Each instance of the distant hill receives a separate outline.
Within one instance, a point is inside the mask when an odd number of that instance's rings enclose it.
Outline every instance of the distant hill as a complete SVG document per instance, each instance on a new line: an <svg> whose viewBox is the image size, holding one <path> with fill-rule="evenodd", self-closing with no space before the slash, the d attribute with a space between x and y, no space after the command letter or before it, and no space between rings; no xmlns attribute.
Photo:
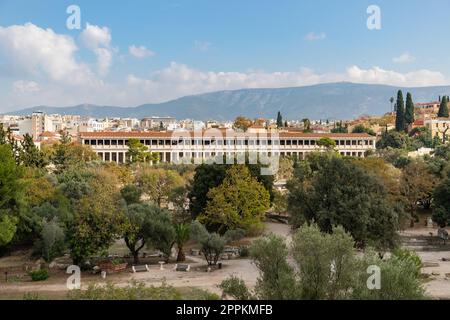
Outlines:
<svg viewBox="0 0 450 320"><path fill-rule="evenodd" d="M147 104L135 107L119 107L88 105L81 105L69 107L57 107L41 106L29 108L9 113L15 115L27 115L35 111L42 111L47 113L72 114L101 118L106 117L130 117L141 118L149 116L170 116L180 119L189 118L199 120L215 119L220 120L232 120L237 116L242 115L252 118L274 118L280 109L284 118L293 120L306 118L315 119L348 119L357 117L364 114L371 115L381 115L391 110L391 105L389 101L390 97L396 97L397 90L401 89L412 93L415 102L425 102L436 100L442 95L450 95L450 86L409 88L401 88L384 85L358 84L342 82L301 87L268 89L247 89L228 91L223 91L183 97L175 100L156 104Z"/></svg>

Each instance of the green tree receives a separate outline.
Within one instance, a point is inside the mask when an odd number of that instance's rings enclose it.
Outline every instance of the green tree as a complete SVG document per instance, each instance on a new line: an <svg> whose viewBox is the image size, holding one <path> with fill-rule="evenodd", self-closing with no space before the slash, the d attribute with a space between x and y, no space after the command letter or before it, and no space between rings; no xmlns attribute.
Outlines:
<svg viewBox="0 0 450 320"><path fill-rule="evenodd" d="M211 233L198 221L191 222L190 231L191 238L200 244L202 252L209 266L210 265L216 265L225 246L229 242L238 240L244 236L244 231L239 229L235 230L229 230L222 236L214 232Z"/></svg>
<svg viewBox="0 0 450 320"><path fill-rule="evenodd" d="M273 235L266 236L255 241L251 248L252 256L260 273L256 286L255 295L250 294L244 283L235 278L223 283L222 289L225 294L229 294L236 298L246 299L251 295L251 299L276 300L312 299L316 300L331 299L340 300L344 299L395 300L421 299L425 298L420 275L421 262L417 255L404 251L395 251L389 259L382 259L372 250L360 253L355 250L353 238L340 227L335 227L332 233L321 233L319 227L312 225L304 225L295 233L290 251L281 237ZM367 285L369 266L378 266L381 270L381 288L377 290L370 290ZM294 261L288 263L288 255L292 255Z"/></svg>
<svg viewBox="0 0 450 320"><path fill-rule="evenodd" d="M170 254L170 249L168 250L173 240L173 231L170 222L170 214L165 210L151 204L134 203L128 206L125 211L122 228L123 232L123 237L126 245L133 257L134 264L139 264L139 252L146 244L151 245L157 249L161 249L166 254Z"/></svg>
<svg viewBox="0 0 450 320"><path fill-rule="evenodd" d="M226 175L229 165L213 164L209 165L207 164L203 164L196 167L194 177L189 189L188 197L189 199L189 208L192 218L194 219L205 210L208 200L208 193L211 189L219 186L223 181ZM270 195L270 200L273 201L274 197L273 186L274 176L266 175L262 175L261 172L262 164L248 164L246 165L249 170L251 175L266 188Z"/></svg>
<svg viewBox="0 0 450 320"><path fill-rule="evenodd" d="M0 229L0 246L5 246L12 240L16 232L21 213L25 206L24 197L24 193L26 186L23 180L24 173L23 168L17 165L9 145L4 144L0 146Z"/></svg>
<svg viewBox="0 0 450 320"><path fill-rule="evenodd" d="M125 186L121 189L121 193L122 197L128 205L139 203L141 201L142 191L139 187L133 184L130 184Z"/></svg>
<svg viewBox="0 0 450 320"><path fill-rule="evenodd" d="M283 128L283 119L280 111L278 111L277 118L277 127L279 128Z"/></svg>
<svg viewBox="0 0 450 320"><path fill-rule="evenodd" d="M438 113L438 117L447 118L449 117L449 111L448 107L449 101L449 97L447 96L443 96L441 100L440 107Z"/></svg>
<svg viewBox="0 0 450 320"><path fill-rule="evenodd" d="M372 129L368 128L361 124L358 124L360 125L356 125L352 130L352 133L366 133L373 136L376 136L376 134Z"/></svg>
<svg viewBox="0 0 450 320"><path fill-rule="evenodd" d="M173 192L178 188L184 185L184 179L176 171L172 170L167 170L158 168L144 167L137 171L137 176L138 186L140 187L144 194L146 194L150 199L156 203L161 207L163 200L169 200L173 196Z"/></svg>
<svg viewBox="0 0 450 320"><path fill-rule="evenodd" d="M303 126L303 131L304 133L308 133L312 132L311 127L311 121L309 119L305 118L303 120L302 118Z"/></svg>
<svg viewBox="0 0 450 320"><path fill-rule="evenodd" d="M104 170L97 169L92 172L87 180L87 186L89 190L88 194L83 193L79 194L79 199L73 201L73 206L74 214L73 219L68 225L68 230L67 235L72 258L75 265L84 263L86 259L99 252L108 248L120 233L123 215L123 205L119 190L117 177Z"/></svg>
<svg viewBox="0 0 450 320"><path fill-rule="evenodd" d="M297 228L307 222L315 222L324 232L331 232L334 225L342 225L353 237L359 246L374 245L381 248L394 246L398 224L399 213L396 206L388 196L388 189L376 176L364 170L349 159L341 158L331 153L329 154L319 154L311 158L295 170L294 178L287 183L288 192L288 211L291 216L291 223Z"/></svg>
<svg viewBox="0 0 450 320"><path fill-rule="evenodd" d="M407 208L411 218L411 226L414 226L414 220L418 218L417 213L418 205L431 202L433 191L435 187L435 180L433 176L429 171L428 166L422 161L416 161L411 162L403 169L400 184L400 189L401 193L404 198L407 205Z"/></svg>
<svg viewBox="0 0 450 320"><path fill-rule="evenodd" d="M148 224L148 235L147 242L154 248L158 250L164 254L166 262L168 262L171 254L171 250L175 242L176 236L174 227L172 221L172 216L170 211L156 207L158 209L153 211L150 217L151 223Z"/></svg>
<svg viewBox="0 0 450 320"><path fill-rule="evenodd" d="M450 173L449 171L447 178L442 181L436 188L434 191L433 197L434 201L433 205L434 207L433 218L440 226L445 226L449 223L450 219Z"/></svg>
<svg viewBox="0 0 450 320"><path fill-rule="evenodd" d="M91 146L82 145L76 142L72 142L70 135L66 132L62 132L61 137L59 143L53 145L42 151L46 153L51 162L55 165L58 173L60 173L72 167L80 167L84 166L88 162L97 160L98 158L97 154L89 147Z"/></svg>
<svg viewBox="0 0 450 320"><path fill-rule="evenodd" d="M343 125L342 121L335 123L335 126L332 130L331 128L331 133L348 133L348 126L347 124Z"/></svg>
<svg viewBox="0 0 450 320"><path fill-rule="evenodd" d="M131 163L138 163L143 162L158 161L159 157L157 153L152 153L150 152L148 147L141 143L139 139L131 138L128 142L128 162Z"/></svg>
<svg viewBox="0 0 450 320"><path fill-rule="evenodd" d="M417 256L414 259L412 253L406 254L400 251L395 251L391 257L387 259L380 259L378 255L373 252L367 252L359 263L359 268L360 272L356 275L357 281L357 285L353 288L352 299L359 300L420 300L426 298L420 274L420 266L418 269ZM381 289L377 290L372 290L367 287L367 271L369 266L376 266L380 268L381 279Z"/></svg>
<svg viewBox="0 0 450 320"><path fill-rule="evenodd" d="M399 90L397 95L396 112L396 131L401 132L405 130L405 107L404 103L403 94L401 90Z"/></svg>
<svg viewBox="0 0 450 320"><path fill-rule="evenodd" d="M326 137L325 137L323 138L322 138L317 141L317 145L325 148L329 150L334 150L336 147L336 141L330 138Z"/></svg>
<svg viewBox="0 0 450 320"><path fill-rule="evenodd" d="M409 142L409 138L404 132L400 132L395 130L392 130L387 132L383 132L381 139L377 142L377 149L385 149L391 147L389 148L400 149L407 149L408 147Z"/></svg>
<svg viewBox="0 0 450 320"><path fill-rule="evenodd" d="M257 239L250 248L250 254L256 266L259 270L259 275L255 290L259 298L265 300L282 300L295 299L297 295L297 285L295 279L295 274L293 269L287 261L288 253L288 249L284 239L275 235L270 235L263 238Z"/></svg>
<svg viewBox="0 0 450 320"><path fill-rule="evenodd" d="M391 105L391 110L393 110L393 104L395 100L394 97L391 97L389 100L389 101Z"/></svg>
<svg viewBox="0 0 450 320"><path fill-rule="evenodd" d="M190 226L186 224L182 223L175 225L175 243L177 244L178 252L177 258L177 262L181 262L186 260L185 255L183 249L184 246L189 239L190 237Z"/></svg>
<svg viewBox="0 0 450 320"><path fill-rule="evenodd" d="M148 225L150 218L151 211L156 209L152 205L133 203L126 207L125 215L122 228L123 232L123 237L126 245L130 252L133 257L133 262L135 265L139 263L139 253L141 249L145 246L148 235L149 230Z"/></svg>
<svg viewBox="0 0 450 320"><path fill-rule="evenodd" d="M202 213L206 207L208 199L207 195L210 189L217 187L221 184L226 175L226 165L214 164L209 165L205 164L200 164L195 170L195 174L192 182L190 188L188 195L189 201L189 208L192 218L196 219L198 215Z"/></svg>
<svg viewBox="0 0 450 320"><path fill-rule="evenodd" d="M57 219L54 219L50 221L45 221L42 227L41 235L42 251L42 256L46 262L51 262L55 258L62 255L66 247L65 238L65 234L64 230L61 226Z"/></svg>
<svg viewBox="0 0 450 320"><path fill-rule="evenodd" d="M404 118L405 125L405 129L409 127L415 120L415 108L411 93L408 92L407 94L406 101L406 106Z"/></svg>
<svg viewBox="0 0 450 320"><path fill-rule="evenodd" d="M351 288L355 286L354 277L357 272L356 268L356 255L354 249L354 242L351 236L345 232L342 227L333 228L332 234L321 233L318 227L314 224L310 226L304 225L294 235L292 251L294 259L299 270L299 282L300 296L304 299L313 300L330 299L332 300L348 298L351 293Z"/></svg>
<svg viewBox="0 0 450 320"><path fill-rule="evenodd" d="M39 150L34 143L33 137L28 134L24 134L24 140L20 142L21 146L19 149L19 160L21 164L27 167L31 167L44 168L48 163L45 157L44 153Z"/></svg>
<svg viewBox="0 0 450 320"><path fill-rule="evenodd" d="M261 183L252 177L247 167L243 165L233 165L227 171L226 176L221 185L210 190L208 194L209 201L205 210L198 218L200 222L205 223L208 227L216 230L220 233L224 233L226 230L240 228L247 230L255 226L261 226L263 217L265 213L270 207L270 196L268 192Z"/></svg>
<svg viewBox="0 0 450 320"><path fill-rule="evenodd" d="M230 276L230 277L222 281L219 287L222 291L224 296L229 296L237 300L243 301L248 300L254 300L254 298L248 289L243 280L235 276Z"/></svg>

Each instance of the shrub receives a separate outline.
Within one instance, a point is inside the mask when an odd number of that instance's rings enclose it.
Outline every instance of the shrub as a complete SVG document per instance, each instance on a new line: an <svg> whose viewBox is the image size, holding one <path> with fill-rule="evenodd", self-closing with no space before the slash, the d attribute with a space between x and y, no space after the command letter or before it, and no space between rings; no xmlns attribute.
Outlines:
<svg viewBox="0 0 450 320"><path fill-rule="evenodd" d="M36 271L31 271L29 274L33 282L34 281L43 281L49 278L49 274L48 270L43 268L44 269L34 270Z"/></svg>
<svg viewBox="0 0 450 320"><path fill-rule="evenodd" d="M51 262L55 258L62 255L65 249L65 235L63 230L58 224L57 220L53 220L49 222L44 221L41 233L41 254L46 262Z"/></svg>
<svg viewBox="0 0 450 320"><path fill-rule="evenodd" d="M39 293L33 292L26 292L23 296L23 300L44 300L44 299Z"/></svg>
<svg viewBox="0 0 450 320"><path fill-rule="evenodd" d="M241 246L239 249L239 253L240 257L248 257L250 255L250 251L248 247L246 246Z"/></svg>
<svg viewBox="0 0 450 320"><path fill-rule="evenodd" d="M226 243L240 239L244 234L245 236L245 231L241 229L231 230L227 231L224 236L221 236L217 233L212 233L208 232L204 225L197 221L194 221L191 225L191 237L201 245L201 250L205 258L209 265L216 265L220 257L220 255L223 251Z"/></svg>
<svg viewBox="0 0 450 320"><path fill-rule="evenodd" d="M135 281L131 281L129 285L125 287L118 287L111 283L106 284L106 286L102 286L97 284L90 285L87 290L74 290L69 292L68 298L72 300L179 300L183 297L175 288L164 283L159 287L152 286L148 287L143 283Z"/></svg>
<svg viewBox="0 0 450 320"><path fill-rule="evenodd" d="M190 300L198 300L203 301L216 300L220 300L220 297L215 293L209 292L209 291L197 288L192 288L192 289L187 296L186 294L187 299Z"/></svg>
<svg viewBox="0 0 450 320"><path fill-rule="evenodd" d="M393 256L397 258L401 261L404 261L412 264L412 266L415 266L416 270L415 274L420 277L422 265L422 261L420 257L414 252L406 249L398 249L393 252Z"/></svg>
<svg viewBox="0 0 450 320"><path fill-rule="evenodd" d="M250 293L243 280L234 276L232 276L222 281L219 287L222 291L224 296L229 296L237 300L250 300L252 299L252 295Z"/></svg>

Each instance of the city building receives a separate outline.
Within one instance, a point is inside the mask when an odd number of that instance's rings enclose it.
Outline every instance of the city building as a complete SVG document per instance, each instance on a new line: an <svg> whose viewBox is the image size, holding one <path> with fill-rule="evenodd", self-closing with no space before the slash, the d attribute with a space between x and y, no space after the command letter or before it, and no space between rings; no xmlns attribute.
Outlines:
<svg viewBox="0 0 450 320"><path fill-rule="evenodd" d="M267 131L254 133L248 132L244 133L231 130L215 129L210 130L159 132L80 132L80 142L91 147L100 157L104 161L123 163L127 162L128 143L129 139L137 139L151 151L160 154L160 161L167 162L179 161L184 158L196 160L201 159L206 160L216 157L231 156L240 156L246 153L256 153L263 154L269 157L273 155L286 156L296 156L303 159L308 153L325 149L317 144L318 140L326 137L332 139L336 142L336 149L342 156L365 157L369 151L376 149L376 138L365 133L359 134L330 134L287 132L279 132L272 134Z"/></svg>
<svg viewBox="0 0 450 320"><path fill-rule="evenodd" d="M144 129L166 129L170 127L173 127L176 123L177 122L175 118L171 117L145 117L147 118L143 118L140 122L140 127Z"/></svg>
<svg viewBox="0 0 450 320"><path fill-rule="evenodd" d="M427 119L424 121L424 125L428 128L429 128L432 134L432 137L436 137L437 135L440 139L444 140L444 135L447 138L450 134L450 118L437 118L433 119Z"/></svg>

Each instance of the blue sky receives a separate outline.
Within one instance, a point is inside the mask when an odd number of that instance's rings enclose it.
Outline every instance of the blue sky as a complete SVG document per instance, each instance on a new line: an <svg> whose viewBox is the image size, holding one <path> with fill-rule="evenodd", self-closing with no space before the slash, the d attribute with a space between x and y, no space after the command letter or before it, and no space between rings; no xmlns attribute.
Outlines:
<svg viewBox="0 0 450 320"><path fill-rule="evenodd" d="M81 103L90 103L132 106L143 103L164 101L186 95L218 90L252 87L279 87L307 85L326 82L345 81L411 86L450 84L450 60L448 56L450 44L448 37L450 4L449 0L397 0L393 1L337 0L284 0L277 1L257 0L123 1L0 0L0 112L40 104L62 106ZM81 8L81 30L68 30L66 26L66 8L73 3ZM366 25L368 16L366 12L368 5L377 5L381 10L381 30L369 30Z"/></svg>

